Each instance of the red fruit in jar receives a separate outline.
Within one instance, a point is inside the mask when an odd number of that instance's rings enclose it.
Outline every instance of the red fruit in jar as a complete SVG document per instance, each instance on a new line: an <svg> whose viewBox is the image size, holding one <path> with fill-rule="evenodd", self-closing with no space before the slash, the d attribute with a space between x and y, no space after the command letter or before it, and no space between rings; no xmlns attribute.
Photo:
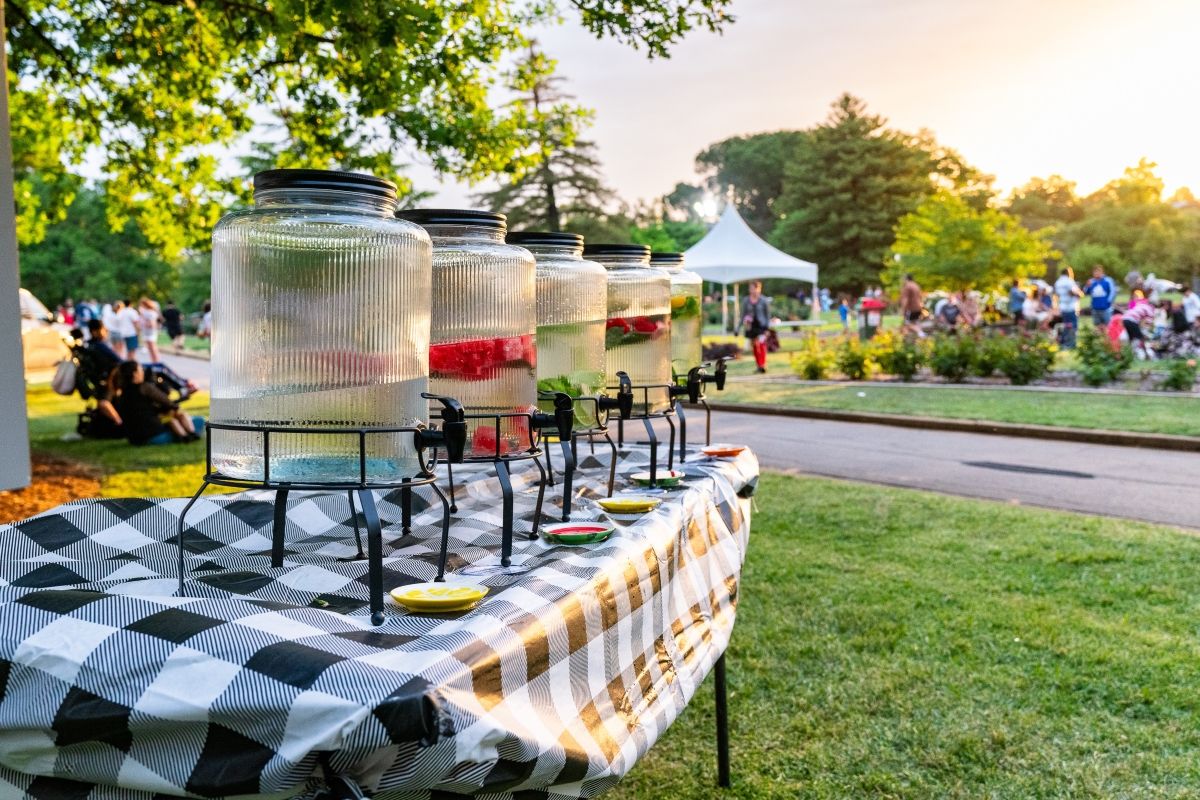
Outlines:
<svg viewBox="0 0 1200 800"><path fill-rule="evenodd" d="M625 333L629 332L630 328L629 324L622 318L609 318L606 325L606 329L619 328Z"/></svg>
<svg viewBox="0 0 1200 800"><path fill-rule="evenodd" d="M633 330L639 333L652 334L656 332L659 326L655 320L643 316L635 318L633 322Z"/></svg>
<svg viewBox="0 0 1200 800"><path fill-rule="evenodd" d="M498 439L497 427L488 425L475 426L472 441L472 455L477 456L493 456L497 454L503 455L508 453L509 447L506 439ZM497 451L497 442L500 446Z"/></svg>

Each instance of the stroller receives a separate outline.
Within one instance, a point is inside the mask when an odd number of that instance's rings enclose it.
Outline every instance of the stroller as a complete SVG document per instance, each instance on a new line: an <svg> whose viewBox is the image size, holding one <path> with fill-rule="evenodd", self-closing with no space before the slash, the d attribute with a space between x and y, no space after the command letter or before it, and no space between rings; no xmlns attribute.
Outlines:
<svg viewBox="0 0 1200 800"><path fill-rule="evenodd" d="M95 356L83 343L81 339L76 339L71 348L71 358L75 365L75 390L88 405L78 416L77 433L84 438L103 439L124 439L123 429L97 408L99 402L108 395L108 372ZM163 363L143 364L145 379L151 382L173 399L180 403L188 399L196 390L196 386Z"/></svg>

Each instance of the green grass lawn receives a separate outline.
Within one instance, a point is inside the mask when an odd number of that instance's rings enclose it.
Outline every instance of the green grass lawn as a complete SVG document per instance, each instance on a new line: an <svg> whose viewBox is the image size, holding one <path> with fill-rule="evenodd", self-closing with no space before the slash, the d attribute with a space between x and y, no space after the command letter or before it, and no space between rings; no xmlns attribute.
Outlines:
<svg viewBox="0 0 1200 800"><path fill-rule="evenodd" d="M203 441L193 443L135 447L122 440L106 440L62 441L61 436L75 432L78 415L85 405L77 396L65 397L56 394L46 385L30 386L27 392L32 447L36 451L77 461L99 468L103 474L100 494L111 497L192 495L199 486L203 471L204 447ZM182 406L193 415L208 416L208 394L198 392Z"/></svg>
<svg viewBox="0 0 1200 800"><path fill-rule="evenodd" d="M753 798L1177 798L1200 796L1200 650L1195 612L1200 605L1200 540L1175 530L1143 524L827 480L766 474L762 479L729 663L734 789L726 794L716 790L711 678L678 722L609 797L618 800Z"/></svg>
<svg viewBox="0 0 1200 800"><path fill-rule="evenodd" d="M728 383L723 393L711 393L709 399L715 402L751 403L804 408L851 410L867 412L1048 425L1077 428L1118 430L1200 436L1200 398L1172 396L1154 397L1093 394L908 386L812 385L742 381Z"/></svg>

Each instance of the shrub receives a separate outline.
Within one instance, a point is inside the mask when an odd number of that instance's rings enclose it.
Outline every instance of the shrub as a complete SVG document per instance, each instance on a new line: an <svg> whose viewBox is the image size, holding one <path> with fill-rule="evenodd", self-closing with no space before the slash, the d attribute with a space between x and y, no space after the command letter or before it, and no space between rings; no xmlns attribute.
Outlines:
<svg viewBox="0 0 1200 800"><path fill-rule="evenodd" d="M835 357L831 349L823 345L818 337L814 333L806 337L803 345L792 357L792 366L795 373L806 380L819 380L827 378L834 365Z"/></svg>
<svg viewBox="0 0 1200 800"><path fill-rule="evenodd" d="M1127 346L1114 345L1107 336L1091 327L1087 327L1081 332L1076 352L1080 364L1079 373L1084 383L1090 386L1099 386L1114 381L1133 364L1133 351Z"/></svg>
<svg viewBox="0 0 1200 800"><path fill-rule="evenodd" d="M867 379L876 370L878 365L872 360L870 350L856 337L846 337L839 345L836 352L836 368L849 379L858 381Z"/></svg>
<svg viewBox="0 0 1200 800"><path fill-rule="evenodd" d="M1198 370L1197 361L1193 359L1175 359L1170 363L1167 373L1160 383L1158 388L1165 390L1178 391L1192 391L1196 382Z"/></svg>
<svg viewBox="0 0 1200 800"><path fill-rule="evenodd" d="M998 370L1007 346L1005 341L1008 337L1003 334L978 336L971 366L971 373L977 377L986 378L990 377Z"/></svg>
<svg viewBox="0 0 1200 800"><path fill-rule="evenodd" d="M942 335L935 338L930 353L929 364L933 373L951 382L961 382L969 372L972 366L977 348L977 341L969 335Z"/></svg>
<svg viewBox="0 0 1200 800"><path fill-rule="evenodd" d="M1045 376L1053 363L1057 348L1047 336L1038 334L1022 334L1004 338L1005 343L1000 355L999 371L1008 377L1012 385L1026 385Z"/></svg>
<svg viewBox="0 0 1200 800"><path fill-rule="evenodd" d="M925 349L918 339L905 337L895 332L885 332L877 335L872 341L871 355L885 373L900 377L904 381L911 381L926 359Z"/></svg>

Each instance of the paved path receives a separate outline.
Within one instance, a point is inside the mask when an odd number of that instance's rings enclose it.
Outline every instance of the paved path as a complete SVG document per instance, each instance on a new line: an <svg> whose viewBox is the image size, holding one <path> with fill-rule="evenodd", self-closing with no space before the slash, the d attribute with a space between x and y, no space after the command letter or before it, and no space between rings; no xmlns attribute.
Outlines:
<svg viewBox="0 0 1200 800"><path fill-rule="evenodd" d="M714 440L749 443L765 467L777 469L1040 506L1131 518L1200 529L1200 508L1194 488L1200 485L1200 455L1138 448L1021 439L979 434L908 429L889 426L714 412Z"/></svg>
<svg viewBox="0 0 1200 800"><path fill-rule="evenodd" d="M714 440L748 443L768 468L1054 508L1123 517L1200 529L1200 505L1195 496L1200 483L1200 455L1147 449L1034 440L968 433L919 430L877 425L715 412L713 422ZM206 390L209 384L209 362L183 357L164 356L164 361ZM692 415L692 437L702 436L703 417ZM631 439L643 438L640 424L627 430Z"/></svg>

